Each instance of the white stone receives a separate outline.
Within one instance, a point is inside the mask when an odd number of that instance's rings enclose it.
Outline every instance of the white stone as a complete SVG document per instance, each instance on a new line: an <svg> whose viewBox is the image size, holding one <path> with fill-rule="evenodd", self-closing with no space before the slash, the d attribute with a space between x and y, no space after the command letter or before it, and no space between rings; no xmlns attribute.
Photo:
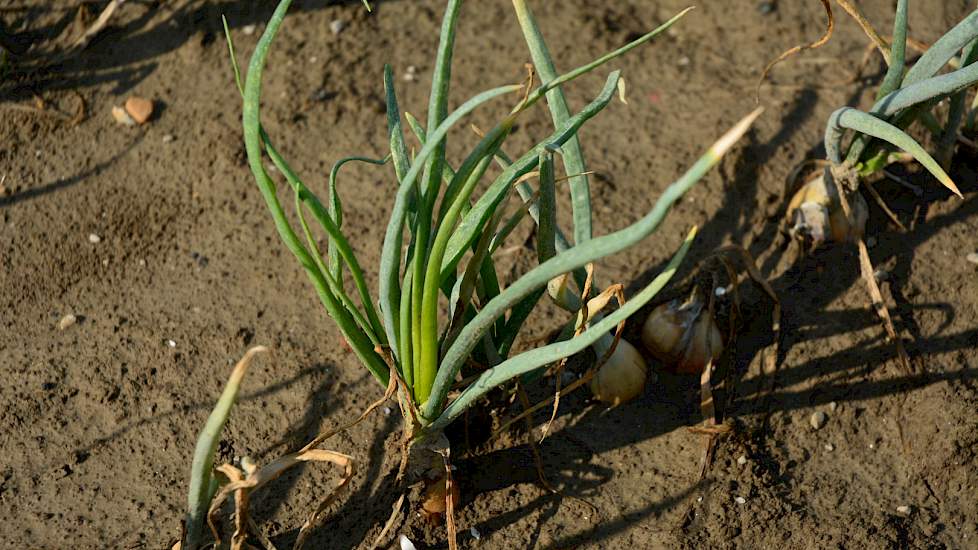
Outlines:
<svg viewBox="0 0 978 550"><path fill-rule="evenodd" d="M814 430L818 430L822 428L827 421L827 415L821 411L817 411L811 414L810 420L810 424Z"/></svg>

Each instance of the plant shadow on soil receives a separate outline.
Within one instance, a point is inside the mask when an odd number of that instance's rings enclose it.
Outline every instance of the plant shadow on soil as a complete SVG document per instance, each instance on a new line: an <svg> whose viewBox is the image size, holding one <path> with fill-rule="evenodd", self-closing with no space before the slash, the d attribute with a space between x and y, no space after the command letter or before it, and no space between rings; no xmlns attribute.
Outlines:
<svg viewBox="0 0 978 550"><path fill-rule="evenodd" d="M97 16L88 3L62 8L54 7L5 10L13 14L14 28L27 21L29 29L8 35L0 22L0 43L16 56L17 64L11 77L0 84L0 100L26 101L44 92L75 90L99 85L114 84L113 94L124 94L158 69L157 58L177 49L195 39L202 47L216 41L224 42L222 16L227 18L229 28L233 30L249 26L265 25L278 3L253 0L186 0L175 4L151 2L146 5L131 3L122 7L140 14L119 24L121 10L116 12L115 19L87 45L86 54L50 65L48 48L37 46L60 41L63 34L78 35L71 30L84 19L88 26ZM362 5L361 0L297 0L289 11L299 13L325 9L333 6ZM383 0L370 3L375 11L400 0ZM347 10L356 17L366 19L368 14L365 10ZM165 10L166 17L158 17L158 10Z"/></svg>

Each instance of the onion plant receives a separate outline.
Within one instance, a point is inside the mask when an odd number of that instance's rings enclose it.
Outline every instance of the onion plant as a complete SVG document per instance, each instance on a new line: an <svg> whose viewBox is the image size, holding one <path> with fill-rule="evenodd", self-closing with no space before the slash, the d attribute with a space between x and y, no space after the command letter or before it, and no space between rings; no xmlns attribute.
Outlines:
<svg viewBox="0 0 978 550"><path fill-rule="evenodd" d="M584 266L640 242L657 229L672 205L713 167L758 116L757 110L730 129L661 195L649 213L626 228L599 237L592 236L590 198L578 134L582 125L606 108L623 85L619 71L610 72L597 96L576 114L569 111L560 87L657 37L687 13L688 9L632 42L572 71L558 73L524 0L513 1L542 84L503 85L472 96L452 112L448 108L453 49L462 0L448 0L435 61L426 123L401 114L390 66L384 70L389 154L374 163L390 163L396 192L382 246L376 302L367 287L364 271L343 231L342 206L334 168L325 204L307 187L272 144L260 121L262 74L273 42L292 0L281 0L253 53L242 90L244 136L250 167L283 241L305 269L322 304L355 353L381 386L397 391L409 434L415 444L440 439L443 429L490 390L578 352L602 339L664 287L693 242L695 227L658 277L607 317L591 317L589 325L561 340L518 354L512 354L517 335L552 279L572 273L580 290L584 288ZM535 223L538 265L504 287L498 281L494 255L500 243L528 212ZM456 167L446 159L446 138L466 116L485 103L508 99L514 107L486 132ZM518 156L510 157L502 149L519 116L543 100L548 104L555 125L552 133ZM567 172L574 224L571 243L556 226L556 159L559 155ZM284 177L296 206L299 230L283 209L281 192L263 164L265 154ZM464 365L471 361L481 366L477 376L466 378L449 398ZM517 214L506 217L506 206L515 188L524 204ZM325 235L328 247L324 258L308 221L309 216ZM404 121L422 146L411 156L406 145ZM578 292L576 303L561 301L569 309L585 303ZM489 172L494 162L500 166L498 173Z"/></svg>
<svg viewBox="0 0 978 550"><path fill-rule="evenodd" d="M204 533L207 514L211 501L219 487L218 478L213 475L214 455L220 439L220 435L229 417L231 411L237 399L241 384L249 366L256 354L268 351L264 346L257 346L248 350L244 357L236 364L221 395L199 435L193 456L188 495L188 508L184 526L184 536L180 547L184 550L194 550L200 546Z"/></svg>
<svg viewBox="0 0 978 550"><path fill-rule="evenodd" d="M822 240L851 240L859 247L861 272L890 338L896 342L901 359L908 369L912 368L893 327L874 276L874 272L862 234L867 212L865 202L859 191L867 176L881 170L900 157L896 150L901 150L918 162L949 190L961 197L960 191L945 170L965 115L965 93L978 81L978 10L974 11L940 38L909 68L905 67L907 32L908 0L897 0L892 39L888 59L889 65L871 108L866 112L850 107L842 107L831 114L826 125L824 143L828 162L822 174L797 193L789 209L793 233L807 239L812 238L816 245ZM904 130L915 121L921 122L935 133L938 147L937 160ZM950 109L943 127L932 112L937 104L949 98ZM849 130L855 133L847 144L846 137ZM939 74L949 64L954 70ZM870 193L881 201L873 188L869 186Z"/></svg>

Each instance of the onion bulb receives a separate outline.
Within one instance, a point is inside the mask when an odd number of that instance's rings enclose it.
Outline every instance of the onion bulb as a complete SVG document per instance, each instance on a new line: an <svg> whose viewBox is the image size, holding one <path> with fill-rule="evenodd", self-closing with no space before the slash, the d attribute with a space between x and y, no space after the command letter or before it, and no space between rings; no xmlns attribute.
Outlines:
<svg viewBox="0 0 978 550"><path fill-rule="evenodd" d="M667 369L684 374L700 374L708 363L718 358L723 350L722 334L712 316L705 309L701 300L694 294L684 304L676 300L657 306L647 317L642 330L642 341L648 351L663 363Z"/></svg>
<svg viewBox="0 0 978 550"><path fill-rule="evenodd" d="M594 396L601 401L616 406L633 399L642 393L647 377L647 366L640 352L632 345L624 339L620 339L611 355L595 374L590 383L590 388ZM609 338L598 340L594 346L595 352L602 356L607 352L608 347L613 340Z"/></svg>
<svg viewBox="0 0 978 550"><path fill-rule="evenodd" d="M674 363L681 358L683 350L683 337L688 330L702 306L693 309L689 303L680 305L677 299L673 301L657 306L648 316L643 326L642 333L642 341L647 350L655 357L665 362Z"/></svg>
<svg viewBox="0 0 978 550"><path fill-rule="evenodd" d="M809 181L799 189L792 198L788 206L787 215L790 224L789 233L794 237L812 241L812 248L817 248L824 243L829 242L843 243L856 241L863 236L868 215L868 208L860 193L854 193L850 199L851 217L846 217L834 185L827 185L823 175Z"/></svg>
<svg viewBox="0 0 978 550"><path fill-rule="evenodd" d="M447 509L446 496L447 492L446 488L447 477L444 475L436 479L428 482L425 489L421 505L423 518L431 522L440 522ZM457 483L452 483L452 495L453 501L457 504L459 500L459 492Z"/></svg>
<svg viewBox="0 0 978 550"><path fill-rule="evenodd" d="M701 374L709 363L716 360L722 354L723 348L722 335L715 321L708 311L703 311L690 329L689 339L683 354L676 366L676 371L685 374Z"/></svg>

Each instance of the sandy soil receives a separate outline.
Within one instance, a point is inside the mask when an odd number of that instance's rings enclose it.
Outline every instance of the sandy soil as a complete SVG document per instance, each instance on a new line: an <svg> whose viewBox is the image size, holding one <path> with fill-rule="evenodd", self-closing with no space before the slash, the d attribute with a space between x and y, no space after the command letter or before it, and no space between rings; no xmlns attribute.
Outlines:
<svg viewBox="0 0 978 550"><path fill-rule="evenodd" d="M0 84L0 449L0 545L11 548L161 548L178 536L193 442L235 359L258 342L275 350L255 363L219 448L219 461L247 455L261 462L298 447L321 429L349 420L383 392L341 344L300 269L281 245L244 161L238 100L221 35L220 14L227 13L242 61L250 53L271 10L270 1L131 2L84 52L58 67ZM664 374L637 400L610 412L579 394L565 400L553 432L541 447L547 477L561 492L550 495L538 483L525 433L457 450L463 500L458 516L462 548L974 548L978 543L978 390L976 386L978 279L965 254L974 251L978 217L974 157L958 155L955 175L966 199L953 199L925 175L905 173L927 191L919 199L889 179L878 187L913 231L902 235L872 206L873 260L890 273L884 291L917 369L904 372L867 302L852 248L838 247L800 259L776 239L786 176L798 162L817 155L824 120L840 104L868 106L881 71L876 59L863 79L849 82L867 43L852 21L841 15L830 45L777 68L761 99L768 109L739 147L676 207L655 237L599 265L599 280L637 285L649 280L694 222L703 228L688 266L725 242L742 244L761 257L784 304L785 355L771 399L762 398L755 351L765 329L747 335L735 358L743 377L729 411L736 430L720 443L713 466L699 479L704 438L685 429L699 422L695 381ZM581 132L594 179L595 231L604 234L642 216L660 193L721 131L753 108L754 81L767 61L789 46L817 38L825 19L818 2L781 2L767 15L751 0L706 0L670 35L615 63L627 78L630 104L614 104ZM356 2L297 1L266 72L264 121L279 145L309 182L321 187L332 161L351 154L384 155L382 66L389 61L400 76L413 64L418 80L398 79L403 108L423 116L442 2L380 0L370 16ZM309 547L367 548L390 513L399 419L379 412L329 444L357 459L357 476ZM561 67L573 67L653 27L687 5L681 0L567 1L533 3ZM464 8L455 63L454 104L483 88L519 80L528 57L508 1L478 0ZM306 510L336 481L337 470L312 466L289 474L255 497L253 513L278 547L290 547ZM344 179L346 228L365 265L374 265L394 188L387 169L352 166ZM44 43L82 28L78 3L22 0L0 8L8 32ZM930 42L971 9L971 1L913 1L911 36ZM145 127L120 127L109 113L131 93L154 99L158 113ZM509 148L525 147L549 131L542 109L523 120ZM545 308L533 319L524 346L556 329L561 319ZM572 107L580 107L600 87L603 72L568 87ZM444 531L411 522L400 531L443 548ZM859 2L880 28L890 27L890 1ZM827 412L829 422L817 432L808 425L813 411ZM84 121L69 122L80 99L87 107ZM58 320L70 312L80 322L58 331ZM474 116L485 127L503 106ZM543 382L529 390L539 400L551 389ZM35 95L48 103L45 112L32 111ZM337 18L347 23L338 35L329 26ZM29 52L20 58L25 67L38 62Z"/></svg>

